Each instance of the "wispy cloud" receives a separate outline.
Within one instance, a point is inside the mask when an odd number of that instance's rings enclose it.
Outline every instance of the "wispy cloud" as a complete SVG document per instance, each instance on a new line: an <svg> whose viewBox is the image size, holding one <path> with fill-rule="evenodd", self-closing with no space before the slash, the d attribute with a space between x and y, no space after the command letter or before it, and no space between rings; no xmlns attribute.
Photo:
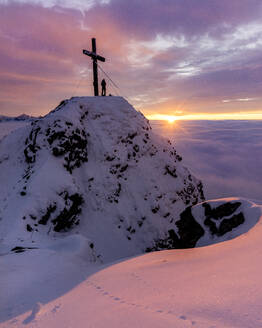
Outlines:
<svg viewBox="0 0 262 328"><path fill-rule="evenodd" d="M90 37L97 37L98 52L108 60L102 66L121 89L116 89L109 85L111 94L119 93L125 96L148 115L157 112L168 115L173 111L180 110L188 114L194 114L198 112L238 112L242 110L252 112L261 110L262 64L261 60L262 42L262 26L261 22L262 4L260 0L212 0L183 0L143 0L107 0L74 1L46 0L0 0L0 64L1 82L0 99L6 99L10 93L25 95L16 103L9 106L8 101L0 101L0 111L17 113L25 109L32 112L45 112L57 103L61 97L68 97L76 92L80 95L92 94L92 77L90 60L82 55L81 50L90 47Z"/></svg>

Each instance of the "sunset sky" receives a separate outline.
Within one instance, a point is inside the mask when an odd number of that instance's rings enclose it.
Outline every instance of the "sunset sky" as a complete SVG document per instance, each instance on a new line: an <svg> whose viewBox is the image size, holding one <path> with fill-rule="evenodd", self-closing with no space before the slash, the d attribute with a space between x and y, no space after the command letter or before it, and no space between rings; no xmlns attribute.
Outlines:
<svg viewBox="0 0 262 328"><path fill-rule="evenodd" d="M35 115L42 115L47 113L63 99L75 96L92 95L92 64L90 58L82 54L82 49L91 50L91 38L96 36L98 53L106 58L106 62L100 65L120 89L117 89L108 83L109 92L126 97L128 101L150 118L164 118L170 115L189 118L262 118L262 0L70 0L0 0L0 114L13 116L23 113ZM101 78L105 77L99 72Z"/></svg>

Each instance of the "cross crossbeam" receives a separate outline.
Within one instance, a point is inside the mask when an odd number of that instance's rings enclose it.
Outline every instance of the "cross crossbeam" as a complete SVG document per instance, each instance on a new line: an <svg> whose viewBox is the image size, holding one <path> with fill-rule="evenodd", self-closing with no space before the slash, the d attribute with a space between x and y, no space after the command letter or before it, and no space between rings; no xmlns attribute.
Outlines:
<svg viewBox="0 0 262 328"><path fill-rule="evenodd" d="M92 59L96 59L101 61L104 62L105 62L105 58L99 55L98 55L95 53L85 50L83 50L83 54L84 54L91 57Z"/></svg>
<svg viewBox="0 0 262 328"><path fill-rule="evenodd" d="M96 53L96 39L94 38L92 38L92 52L87 50L83 49L83 54L84 54L92 58L93 62L93 81L94 91L94 95L97 96L99 95L98 86L98 79L97 62L98 60L104 62L105 62L105 58L101 56Z"/></svg>

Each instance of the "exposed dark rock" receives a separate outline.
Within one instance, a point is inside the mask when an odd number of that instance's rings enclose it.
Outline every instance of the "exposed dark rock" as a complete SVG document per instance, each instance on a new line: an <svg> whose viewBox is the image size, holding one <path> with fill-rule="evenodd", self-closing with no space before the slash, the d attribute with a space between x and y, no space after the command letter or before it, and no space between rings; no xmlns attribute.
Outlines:
<svg viewBox="0 0 262 328"><path fill-rule="evenodd" d="M196 244L199 239L203 236L205 232L201 225L197 222L193 216L191 211L191 207L187 207L180 215L180 220L176 221L176 225L178 228L178 232L180 239L180 244L181 248L191 248L195 247Z"/></svg>
<svg viewBox="0 0 262 328"><path fill-rule="evenodd" d="M49 205L46 209L40 220L33 225L37 226L38 224L43 225L48 225L50 221L50 228L48 234L51 229L57 232L70 230L75 225L79 225L79 215L82 210L81 206L84 202L83 198L80 194L76 193L71 195L66 191L59 193L59 196L62 197L64 204L61 211L61 204L60 206L55 202ZM35 221L38 218L34 215L30 214L29 218ZM33 230L28 223L27 228L28 232ZM41 209L39 213L43 213ZM24 216L23 219L27 219Z"/></svg>
<svg viewBox="0 0 262 328"><path fill-rule="evenodd" d="M28 223L26 226L27 231L31 232L32 230L33 232L33 229Z"/></svg>
<svg viewBox="0 0 262 328"><path fill-rule="evenodd" d="M128 138L132 140L135 139L133 138L137 136L137 132L135 132L131 134L128 134Z"/></svg>
<svg viewBox="0 0 262 328"><path fill-rule="evenodd" d="M35 163L36 159L37 152L41 149L40 144L42 143L45 148L50 148L52 154L56 157L64 156L64 167L72 174L73 169L81 166L81 164L88 161L87 152L87 136L85 130L81 130L78 128L74 129L72 123L67 121L63 123L61 120L55 120L52 125L47 128L44 133L47 138L48 145L44 141L46 140L38 140L38 135L43 134L40 125L37 121L33 122L32 128L29 135L26 139L26 147L24 150L25 161L30 165L26 171L27 176L33 163ZM59 108L68 102L63 102L58 106Z"/></svg>
<svg viewBox="0 0 262 328"><path fill-rule="evenodd" d="M35 162L36 158L36 154L40 147L41 146L37 145L37 137L41 129L40 127L33 127L32 130L31 130L28 138L26 138L26 142L25 142L27 146L24 150L25 159L28 164L31 164ZM36 122L31 122L35 125Z"/></svg>
<svg viewBox="0 0 262 328"><path fill-rule="evenodd" d="M106 160L108 161L112 161L117 157L114 156L110 157L109 154L107 157L106 155Z"/></svg>
<svg viewBox="0 0 262 328"><path fill-rule="evenodd" d="M166 238L155 241L155 245L152 247L147 248L145 251L148 252L157 251L165 249L177 249L181 248L181 243L177 235L173 229L170 229Z"/></svg>
<svg viewBox="0 0 262 328"><path fill-rule="evenodd" d="M132 234L133 234L137 231L133 228L131 227L133 226L129 226L126 230Z"/></svg>
<svg viewBox="0 0 262 328"><path fill-rule="evenodd" d="M155 214L159 211L160 207L160 206L158 205L151 209L153 211L151 212Z"/></svg>
<svg viewBox="0 0 262 328"><path fill-rule="evenodd" d="M175 166L172 170L169 166L170 165L166 165L165 168L165 173L164 173L165 175L168 174L175 178L177 178L176 170Z"/></svg>
<svg viewBox="0 0 262 328"><path fill-rule="evenodd" d="M202 205L205 209L205 216L208 218L212 218L216 220L220 219L223 217L232 215L239 207L242 204L239 202L228 202L212 209L209 203L203 203Z"/></svg>
<svg viewBox="0 0 262 328"><path fill-rule="evenodd" d="M221 223L219 227L218 235L221 236L237 227L245 222L245 219L243 214L242 212L236 215L235 215L228 219L224 219Z"/></svg>
<svg viewBox="0 0 262 328"><path fill-rule="evenodd" d="M120 171L121 173L127 170L128 166L128 164L125 165L120 168Z"/></svg>
<svg viewBox="0 0 262 328"><path fill-rule="evenodd" d="M88 111L89 110L85 111L83 115L81 117L80 121L82 121L86 118L89 113ZM80 105L81 107L79 108L83 109L83 107L84 106Z"/></svg>
<svg viewBox="0 0 262 328"><path fill-rule="evenodd" d="M81 164L88 161L87 146L87 141L85 132L78 129L76 129L69 132L61 131L52 131L48 138L48 142L51 147L52 154L56 157L64 156L64 166L71 174L74 168L81 167Z"/></svg>
<svg viewBox="0 0 262 328"><path fill-rule="evenodd" d="M17 246L13 248L12 247L11 251L16 253L20 253L25 251L29 249L37 249L37 247L27 247Z"/></svg>
<svg viewBox="0 0 262 328"><path fill-rule="evenodd" d="M205 199L201 197L204 197L203 193L202 193L190 182L186 180L184 180L184 184L185 186L182 190L178 191L177 190L177 194L184 203L186 205L190 205L190 203L193 205L197 204L199 201L199 197L201 201Z"/></svg>
<svg viewBox="0 0 262 328"><path fill-rule="evenodd" d="M120 193L122 188L121 183L118 183L118 185L117 190L116 190L114 195L117 197L119 197Z"/></svg>
<svg viewBox="0 0 262 328"><path fill-rule="evenodd" d="M71 205L67 206L57 215L58 216L51 221L54 225L54 231L58 232L62 231L66 231L70 229L75 225L79 225L79 221L78 217L82 210L81 207L84 201L82 196L81 195L77 193L70 195L66 192L63 195L65 200Z"/></svg>
<svg viewBox="0 0 262 328"><path fill-rule="evenodd" d="M140 220L137 222L139 227L142 227L143 223L144 222Z"/></svg>
<svg viewBox="0 0 262 328"><path fill-rule="evenodd" d="M204 224L209 227L210 232L212 235L217 234L218 230L215 222L214 221L213 222L211 218L207 218L204 220Z"/></svg>
<svg viewBox="0 0 262 328"><path fill-rule="evenodd" d="M200 195L200 200L203 200L201 201L205 200L204 192L203 189L203 185L201 181L197 184L197 189Z"/></svg>
<svg viewBox="0 0 262 328"><path fill-rule="evenodd" d="M228 232L232 230L241 224L243 224L245 220L244 216L242 212L233 216L230 218L225 218L219 225L214 222L220 220L224 217L227 217L231 215L238 209L241 204L240 202L228 202L212 209L209 203L203 203L202 205L205 209L205 213L206 219L205 217L204 223L209 229L212 235L221 236Z"/></svg>
<svg viewBox="0 0 262 328"><path fill-rule="evenodd" d="M54 205L49 205L47 208L46 212L38 222L39 224L46 225L52 213L55 212L56 208L56 203L52 204Z"/></svg>

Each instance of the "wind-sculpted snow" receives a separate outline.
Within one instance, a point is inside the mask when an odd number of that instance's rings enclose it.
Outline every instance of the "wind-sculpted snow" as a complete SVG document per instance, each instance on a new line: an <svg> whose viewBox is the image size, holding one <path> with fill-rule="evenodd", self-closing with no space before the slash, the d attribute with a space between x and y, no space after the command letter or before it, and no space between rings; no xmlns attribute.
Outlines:
<svg viewBox="0 0 262 328"><path fill-rule="evenodd" d="M246 232L254 226L259 221L260 213L253 203L239 198L233 198L229 199L221 199L208 201L192 206L187 207L180 215L180 219L175 222L175 229L170 229L164 239L156 240L153 248L148 248L147 251L175 248L179 249L192 248L199 246L204 246L213 244L234 238Z"/></svg>
<svg viewBox="0 0 262 328"><path fill-rule="evenodd" d="M155 246L155 240L165 239L168 231L176 229L176 222L179 218L179 213L188 207L204 200L202 183L193 176L182 164L182 157L178 155L171 142L153 134L149 123L142 114L138 112L121 97L82 97L64 101L55 109L44 117L33 121L30 126L15 131L3 139L0 145L0 177L4 184L0 191L1 223L0 238L11 250L18 246L28 250L32 246L37 247L51 239L63 238L64 234L79 233L89 240L93 252L102 260L120 258L140 253Z"/></svg>
<svg viewBox="0 0 262 328"><path fill-rule="evenodd" d="M197 222L202 226L205 232L197 242L195 247L204 246L232 239L245 233L256 225L260 218L260 209L252 202L247 200L236 198L230 198L226 199L219 199L201 203L192 207L192 214Z"/></svg>

